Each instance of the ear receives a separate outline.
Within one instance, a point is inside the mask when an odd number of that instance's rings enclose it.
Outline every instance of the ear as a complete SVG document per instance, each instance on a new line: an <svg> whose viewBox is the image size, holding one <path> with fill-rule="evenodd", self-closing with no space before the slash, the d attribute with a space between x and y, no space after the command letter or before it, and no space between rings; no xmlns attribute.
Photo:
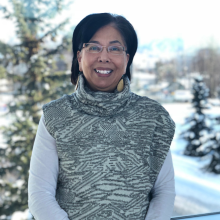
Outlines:
<svg viewBox="0 0 220 220"><path fill-rule="evenodd" d="M82 71L82 66L81 62L82 56L81 55L81 51L77 51L77 58L79 66L79 71Z"/></svg>

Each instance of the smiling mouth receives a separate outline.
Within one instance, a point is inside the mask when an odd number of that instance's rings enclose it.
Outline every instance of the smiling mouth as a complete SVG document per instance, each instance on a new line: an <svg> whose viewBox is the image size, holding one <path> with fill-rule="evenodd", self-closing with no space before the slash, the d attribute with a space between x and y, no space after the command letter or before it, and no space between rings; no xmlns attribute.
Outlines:
<svg viewBox="0 0 220 220"><path fill-rule="evenodd" d="M109 74L114 70L99 70L95 69L96 72L102 74Z"/></svg>

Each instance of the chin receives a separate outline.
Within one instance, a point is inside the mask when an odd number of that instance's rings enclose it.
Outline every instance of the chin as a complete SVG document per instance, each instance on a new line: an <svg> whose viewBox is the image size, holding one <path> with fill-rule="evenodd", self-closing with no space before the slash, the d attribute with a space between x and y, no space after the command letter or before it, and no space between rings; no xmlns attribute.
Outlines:
<svg viewBox="0 0 220 220"><path fill-rule="evenodd" d="M111 86L111 85L97 85L96 88L96 90L110 92L114 91L114 88L116 88Z"/></svg>

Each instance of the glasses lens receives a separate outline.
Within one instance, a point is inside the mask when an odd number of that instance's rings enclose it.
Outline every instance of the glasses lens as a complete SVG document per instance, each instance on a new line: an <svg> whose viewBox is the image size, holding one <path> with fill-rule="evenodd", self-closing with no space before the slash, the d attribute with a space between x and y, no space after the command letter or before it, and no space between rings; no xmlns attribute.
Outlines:
<svg viewBox="0 0 220 220"><path fill-rule="evenodd" d="M101 50L102 49L99 45L95 44L85 44L86 51L88 51L90 53L99 53Z"/></svg>
<svg viewBox="0 0 220 220"><path fill-rule="evenodd" d="M108 49L109 52L113 54L122 54L124 50L122 46L109 46Z"/></svg>

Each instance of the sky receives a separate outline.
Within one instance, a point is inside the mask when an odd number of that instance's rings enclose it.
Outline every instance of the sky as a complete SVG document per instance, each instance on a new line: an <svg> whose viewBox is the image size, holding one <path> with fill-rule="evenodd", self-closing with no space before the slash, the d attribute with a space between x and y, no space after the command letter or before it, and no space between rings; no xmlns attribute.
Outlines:
<svg viewBox="0 0 220 220"><path fill-rule="evenodd" d="M111 0L107 1L101 0L75 0L68 10L64 11L55 21L59 22L68 16L70 19L70 26L76 25L87 15L93 13L108 12L122 15L130 21L134 27L138 35L140 46L150 43L154 40L171 39L181 38L184 42L184 49L186 50L193 47L200 47L212 44L220 44L220 36L219 25L220 15L219 10L220 0L134 0ZM0 13L0 30L5 30L0 35L0 39L6 42L14 40L15 33L13 25L11 21L6 21L2 19ZM8 4L8 0L1 0L1 4L6 5Z"/></svg>

